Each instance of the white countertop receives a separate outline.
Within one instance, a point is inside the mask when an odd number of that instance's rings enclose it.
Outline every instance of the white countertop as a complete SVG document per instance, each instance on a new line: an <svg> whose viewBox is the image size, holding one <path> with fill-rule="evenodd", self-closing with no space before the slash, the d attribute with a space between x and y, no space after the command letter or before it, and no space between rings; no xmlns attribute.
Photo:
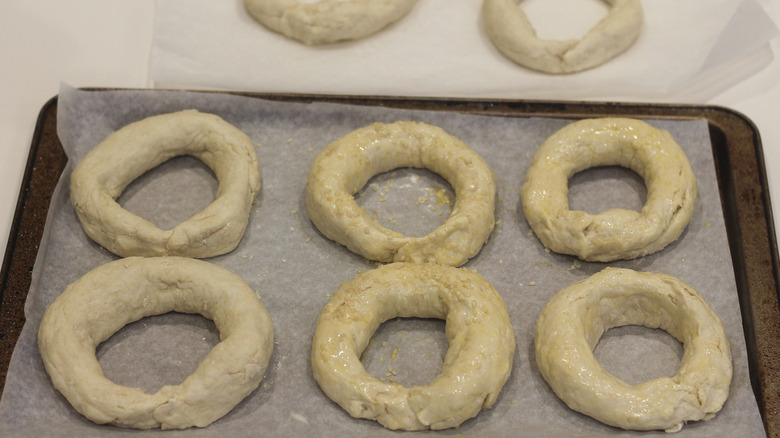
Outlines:
<svg viewBox="0 0 780 438"><path fill-rule="evenodd" d="M156 3L152 0L116 0L109 2L94 0L81 0L76 8L72 3L49 0L26 2L19 0L0 1L0 103L0 160L3 164L0 180L4 189L0 191L0 249L4 253L37 116L43 105L59 91L60 84L64 82L75 87L116 87L147 88L152 86L149 76L149 63ZM729 107L743 113L757 125L762 138L775 214L780 218L780 178L771 177L780 167L780 37L771 42L775 59L770 64L731 88L710 99L706 103ZM780 0L758 0L775 23L780 23Z"/></svg>

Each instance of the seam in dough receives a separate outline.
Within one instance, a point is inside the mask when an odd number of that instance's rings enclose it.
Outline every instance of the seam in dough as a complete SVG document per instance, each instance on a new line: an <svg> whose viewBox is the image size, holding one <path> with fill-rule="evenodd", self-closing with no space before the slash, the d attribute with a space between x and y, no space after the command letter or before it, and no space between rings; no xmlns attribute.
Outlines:
<svg viewBox="0 0 780 438"><path fill-rule="evenodd" d="M607 15L580 39L560 40L539 39L531 22L518 5L521 0L484 0L482 9L484 21L488 35L495 46L503 55L518 64L537 71L553 74L568 74L590 69L600 65L622 53L632 46L638 37L642 28L643 16L640 0L605 0L611 7Z"/></svg>
<svg viewBox="0 0 780 438"><path fill-rule="evenodd" d="M167 255L205 258L228 253L238 245L246 229L253 200L260 187L260 171L253 143L247 135L218 116L189 110L154 116L129 124L110 135L82 158L71 175L70 188L71 201L84 230L89 237L113 253L123 257L136 256L162 256ZM201 212L169 230L162 230L148 221L122 208L115 200L127 185L147 171L173 157L188 154L204 162L215 174L219 183L216 199Z"/></svg>
<svg viewBox="0 0 780 438"><path fill-rule="evenodd" d="M544 246L555 252L574 255L584 260L606 262L621 259L632 259L659 251L677 239L682 233L692 217L697 193L697 182L687 156L668 131L658 129L640 120L621 118L604 118L600 119L584 119L567 125L545 140L535 153L521 190L522 207L527 221ZM576 173L591 167L615 165L631 169L644 179L647 189L647 198L641 212L623 209L612 209L593 215L583 211L570 210L567 197L569 178Z"/></svg>

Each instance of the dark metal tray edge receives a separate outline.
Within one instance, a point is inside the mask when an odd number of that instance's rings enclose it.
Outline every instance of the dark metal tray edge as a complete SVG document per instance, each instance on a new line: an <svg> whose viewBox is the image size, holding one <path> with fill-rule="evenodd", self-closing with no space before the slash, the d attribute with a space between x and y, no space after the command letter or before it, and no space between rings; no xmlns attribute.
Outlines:
<svg viewBox="0 0 780 438"><path fill-rule="evenodd" d="M632 103L440 98L249 93L230 93L244 96L294 102L324 102L457 112L501 116L536 116L570 118L617 116L650 118L703 119L708 121L721 197L738 290L748 351L751 380L768 437L780 437L780 307L778 303L778 252L762 146L757 128L747 117L731 109L717 106ZM51 198L59 178L68 161L57 135L57 95L42 106L35 129L0 274L0 397L4 386L12 353L25 321L24 308ZM87 89L99 92L105 89Z"/></svg>

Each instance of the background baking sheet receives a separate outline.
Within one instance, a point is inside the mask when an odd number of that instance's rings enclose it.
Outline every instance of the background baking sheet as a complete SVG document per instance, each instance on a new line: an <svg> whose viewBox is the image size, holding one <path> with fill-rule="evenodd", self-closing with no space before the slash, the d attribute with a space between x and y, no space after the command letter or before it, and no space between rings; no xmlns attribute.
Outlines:
<svg viewBox="0 0 780 438"><path fill-rule="evenodd" d="M149 75L157 87L211 88L248 91L372 95L570 99L644 100L686 102L704 102L766 65L773 58L768 44L778 31L757 0L643 0L644 22L640 37L630 49L597 68L571 75L550 75L523 68L503 56L491 43L481 18L482 0L458 0L456 8L452 0L419 0L408 15L382 31L361 40L311 47L272 32L255 21L244 9L243 0L157 0ZM518 7L523 8L542 39L580 38L609 11L608 3L598 0L524 0Z"/></svg>
<svg viewBox="0 0 780 438"><path fill-rule="evenodd" d="M552 393L536 371L532 342L534 322L541 308L555 291L604 268L607 264L576 262L573 258L546 252L523 221L519 203L519 188L533 152L544 139L569 121L555 118L511 118L332 104L297 104L210 93L116 91L90 92L64 88L60 96L58 122L60 139L74 162L111 132L131 122L153 114L189 108L216 113L246 132L257 143L263 183L246 235L234 253L209 260L239 273L260 295L275 323L276 345L263 386L222 419L203 430L193 429L173 434L249 436L261 431L281 435L374 435L390 433L374 422L352 419L318 390L308 365L310 341L319 312L340 283L376 266L323 238L309 222L302 200L308 166L318 151L337 137L373 122L411 119L436 124L474 147L495 171L498 185L497 226L485 248L466 266L483 274L504 297L513 322L518 346L513 373L494 408L454 429L437 434L487 436L522 428L532 435L578 435L627 434L570 411ZM745 340L706 120L650 120L654 125L670 130L689 155L701 190L694 216L682 238L661 252L636 260L608 264L675 275L698 289L722 318L732 345L735 368L732 393L722 412L711 421L687 425L680 435L761 436L764 432L748 374ZM95 436L133 432L93 424L79 415L52 389L35 347L35 333L43 311L68 284L95 267L116 258L85 237L69 203L66 171L52 201L44 239L26 306L27 322L15 350L0 406L0 433L17 436L37 436L50 432ZM197 316L171 315L146 319L125 328L97 350L108 377L149 390L183 379L217 340L212 324ZM179 222L212 200L217 185L207 168L186 157L173 160L132 183L120 199L124 206L164 226ZM394 378L405 384L420 383L435 373L446 347L441 322L405 319L384 325L364 357L367 367L379 377ZM426 231L404 227L424 222L431 228L447 214L448 186L425 171L397 171L372 180L359 200L388 225L413 234ZM675 372L682 350L678 343L662 332L631 327L609 331L595 351L605 367L631 382ZM584 172L572 181L572 203L592 210L615 205L637 208L644 194L641 182L631 172L605 169Z"/></svg>

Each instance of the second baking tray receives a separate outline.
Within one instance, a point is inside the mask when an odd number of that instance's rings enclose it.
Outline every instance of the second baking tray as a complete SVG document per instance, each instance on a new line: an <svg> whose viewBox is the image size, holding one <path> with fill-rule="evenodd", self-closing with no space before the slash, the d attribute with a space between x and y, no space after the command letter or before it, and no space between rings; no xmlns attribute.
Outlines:
<svg viewBox="0 0 780 438"><path fill-rule="evenodd" d="M269 95L252 94L247 96L289 102L327 102L376 107L419 109L423 110L511 117L531 117L535 116L572 119L585 117L614 116L675 120L706 119L711 137L719 187L745 328L752 383L768 434L773 435L777 429L777 369L772 367L779 357L777 343L780 314L777 307L777 253L758 133L749 121L733 111L717 107L628 104L587 104L583 103L422 99L333 96ZM2 281L3 302L0 311L3 337L2 370L4 375L12 349L24 319L22 309L26 293L30 285L30 273L42 234L44 218L54 186L64 166L65 158L56 135L57 100L53 100L43 109L34 141L4 265Z"/></svg>

